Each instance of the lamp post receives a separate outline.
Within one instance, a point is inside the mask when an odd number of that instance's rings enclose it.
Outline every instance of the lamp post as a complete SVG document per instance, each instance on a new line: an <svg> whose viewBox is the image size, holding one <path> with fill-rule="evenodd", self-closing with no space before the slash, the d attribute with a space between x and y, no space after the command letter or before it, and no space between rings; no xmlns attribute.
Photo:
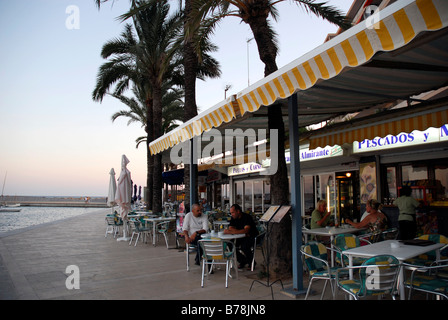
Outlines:
<svg viewBox="0 0 448 320"><path fill-rule="evenodd" d="M249 71L249 43L254 39L253 37L251 38L249 40L249 37L246 41L247 43L247 61L248 77L248 86L250 86Z"/></svg>

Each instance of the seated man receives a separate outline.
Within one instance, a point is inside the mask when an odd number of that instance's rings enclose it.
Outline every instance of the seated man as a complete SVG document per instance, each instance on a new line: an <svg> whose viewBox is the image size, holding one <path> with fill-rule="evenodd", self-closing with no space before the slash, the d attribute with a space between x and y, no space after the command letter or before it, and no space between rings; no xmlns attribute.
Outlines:
<svg viewBox="0 0 448 320"><path fill-rule="evenodd" d="M200 265L200 257L202 254L200 246L199 247L198 242L201 238L201 234L207 233L208 227L208 217L202 214L201 206L198 204L193 204L192 211L187 214L184 219L183 224L183 231L186 243L196 245L198 249L195 260L195 265Z"/></svg>
<svg viewBox="0 0 448 320"><path fill-rule="evenodd" d="M230 212L232 217L230 221L229 228L223 232L226 234L243 234L247 235L243 238L236 239L236 246L241 249L242 253L238 249L236 250L237 260L239 264L238 268L241 269L247 264L250 265L252 261L253 257L252 247L254 244L254 238L258 235L258 231L256 227L255 223L250 215L243 212L241 208L238 204L231 205Z"/></svg>
<svg viewBox="0 0 448 320"><path fill-rule="evenodd" d="M312 212L311 219L311 226L310 224L311 229L326 227L330 222L330 216L331 212L327 210L327 202L324 200L319 200L317 204L317 208Z"/></svg>

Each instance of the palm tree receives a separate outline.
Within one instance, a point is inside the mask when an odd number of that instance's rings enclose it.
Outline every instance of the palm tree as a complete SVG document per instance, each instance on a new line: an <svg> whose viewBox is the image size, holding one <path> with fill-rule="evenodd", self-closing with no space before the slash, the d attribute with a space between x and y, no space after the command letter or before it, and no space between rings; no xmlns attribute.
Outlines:
<svg viewBox="0 0 448 320"><path fill-rule="evenodd" d="M287 0L193 0L194 17L191 28L195 29L199 25L206 29L213 30L223 18L231 16L238 17L250 27L257 45L260 59L265 65L264 75L266 76L278 70L276 59L278 50L275 32L270 22L269 16L275 20L278 16L276 5ZM289 189L287 170L284 154L285 129L280 104L268 106L268 129L278 129L278 169L276 174L270 176L271 192L271 202L280 205L288 203L288 192L284 191ZM282 219L281 224L273 224L271 233L272 245L270 249L272 256L270 270L277 270L279 274L288 274L291 270L291 245L292 241L291 223L290 219ZM318 3L314 0L290 0L310 12L330 22L343 27L347 26L346 20L341 12L325 3Z"/></svg>
<svg viewBox="0 0 448 320"><path fill-rule="evenodd" d="M162 100L162 113L163 117L162 128L164 134L172 130L178 126L178 121L182 121L183 111L183 90L179 88L171 87L171 84L164 84L164 94ZM152 121L147 121L148 109L146 101L147 94L143 90L139 90L135 84L133 88L134 97L130 98L123 95L113 94L111 95L118 99L124 104L128 106L128 110L121 110L112 115L112 121L114 121L120 117L125 117L129 118L128 125L136 122L141 123L142 127L145 127L145 131L148 132L147 127L147 123ZM145 143L147 155L147 190L146 199L148 199L148 208L152 209L153 186L153 160L148 147L148 134L145 136L141 136L136 139L136 148L138 148L141 143Z"/></svg>
<svg viewBox="0 0 448 320"><path fill-rule="evenodd" d="M197 115L196 94L196 78L203 79L206 77L215 78L220 77L219 63L210 56L209 53L215 51L216 47L209 42L207 35L202 35L200 45L193 45L193 41L191 37L185 38L182 44L183 56L182 62L184 67L184 78L182 82L185 90L185 100L183 121L187 121ZM154 0L140 1L130 0L131 8L128 12L120 16L123 21L131 17L135 17L139 12L149 7L155 3L159 2L159 0ZM191 11L191 4L193 0L185 0L184 23L187 21ZM185 171L186 190L189 190L189 171L187 167ZM94 0L99 9L101 4L109 0ZM182 9L182 0L180 0L180 9ZM186 198L186 204L189 204L189 198ZM153 140L148 139L148 143Z"/></svg>
<svg viewBox="0 0 448 320"><path fill-rule="evenodd" d="M94 100L101 101L105 94L115 85L115 93L120 94L129 87L131 81L144 88L146 93L147 118L147 130L148 136L147 143L162 135L162 99L163 95L162 88L164 82L179 71L179 59L176 55L177 48L175 45L181 25L178 14L168 18L169 8L167 1L163 1L138 13L134 18L134 23L138 39L136 39L131 27L128 23L120 38L110 41L103 46L102 54L103 58L111 60L101 66L97 80L97 84L93 94ZM160 213L162 209L161 197L162 181L162 170L161 155L154 157L153 193L152 201L153 210ZM149 168L148 173L153 171Z"/></svg>
<svg viewBox="0 0 448 320"><path fill-rule="evenodd" d="M133 87L133 97L128 97L122 94L113 93L111 96L117 99L129 108L127 109L118 111L111 116L112 122L121 117L128 118L128 125L135 123L140 123L142 127L146 127L147 123L146 101L147 93L141 90L134 84ZM180 124L178 124L183 118L183 103L184 92L182 88L171 87L167 89L164 87L162 100L162 131L165 134L174 129ZM141 143L147 141L147 135L136 138L136 147L137 149Z"/></svg>
<svg viewBox="0 0 448 320"><path fill-rule="evenodd" d="M175 44L181 29L181 25L180 14L175 14L169 17L169 6L167 1L161 1L140 11L134 16L134 24L140 40L138 48L139 53L137 63L138 69L142 70L147 79L151 89L152 105L152 124L153 140L163 135L162 126L162 109L163 83L172 76L172 74L178 71L179 65L178 48ZM161 154L156 154L154 158L153 193L152 205L155 212L162 212L162 174L163 170Z"/></svg>
<svg viewBox="0 0 448 320"><path fill-rule="evenodd" d="M187 121L197 115L196 92L196 78L202 79L205 77L216 78L220 76L219 63L208 54L217 49L210 43L208 38L211 33L203 33L198 37L199 27L194 30L190 27L189 30L189 36L184 35L182 46L184 73L183 83L185 90L185 100L183 122ZM155 3L159 2L159 0L154 0L140 1L130 0L131 8L128 12L120 16L123 21L136 15L139 11L144 10ZM179 7L182 12L182 4L184 1L183 16L184 25L185 27L192 18L192 5L194 0L179 0ZM185 184L186 196L185 203L188 207L190 203L189 194L189 165L185 163ZM98 7L103 3L109 0L94 0ZM190 202L196 202L198 199L194 199ZM194 43L199 39L199 43ZM186 29L184 26L184 33Z"/></svg>

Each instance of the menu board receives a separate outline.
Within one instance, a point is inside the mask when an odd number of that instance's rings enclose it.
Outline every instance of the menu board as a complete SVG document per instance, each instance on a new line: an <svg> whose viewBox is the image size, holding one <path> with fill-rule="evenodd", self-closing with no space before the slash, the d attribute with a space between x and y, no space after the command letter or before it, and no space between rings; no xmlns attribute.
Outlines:
<svg viewBox="0 0 448 320"><path fill-rule="evenodd" d="M272 219L271 222L274 222L279 223L286 214L287 213L288 213L291 208L291 206L281 206L281 208L280 208Z"/></svg>
<svg viewBox="0 0 448 320"><path fill-rule="evenodd" d="M267 222L269 222L275 214L280 207L281 206L275 205L271 206L269 208L260 219L260 221Z"/></svg>

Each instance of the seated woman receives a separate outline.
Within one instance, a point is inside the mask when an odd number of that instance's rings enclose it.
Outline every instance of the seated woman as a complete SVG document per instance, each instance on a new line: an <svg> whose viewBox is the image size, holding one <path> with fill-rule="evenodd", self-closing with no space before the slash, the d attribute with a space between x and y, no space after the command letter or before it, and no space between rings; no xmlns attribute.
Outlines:
<svg viewBox="0 0 448 320"><path fill-rule="evenodd" d="M366 210L369 214L362 221L358 223L353 222L349 219L346 219L346 223L347 223L356 228L368 228L368 232L375 234L379 234L387 228L387 217L383 213L379 211L381 204L373 199L367 200Z"/></svg>

